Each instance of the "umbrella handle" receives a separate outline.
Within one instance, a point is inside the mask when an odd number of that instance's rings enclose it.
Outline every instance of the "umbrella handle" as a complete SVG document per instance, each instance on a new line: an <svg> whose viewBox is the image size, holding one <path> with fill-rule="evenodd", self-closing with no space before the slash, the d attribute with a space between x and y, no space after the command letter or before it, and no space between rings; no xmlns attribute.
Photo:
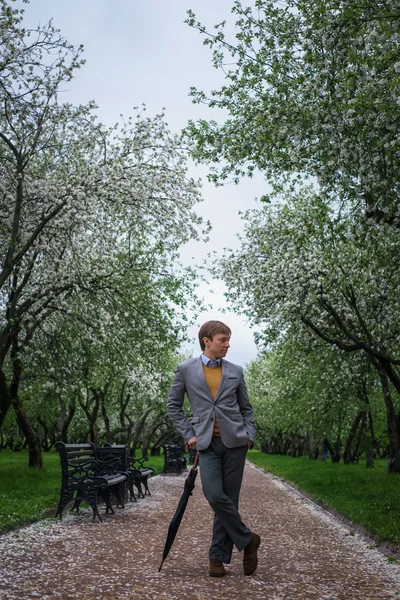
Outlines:
<svg viewBox="0 0 400 600"><path fill-rule="evenodd" d="M192 469L196 469L197 468L199 460L199 451L197 451L196 454ZM189 447L187 443L185 446L185 450L187 454L189 451Z"/></svg>
<svg viewBox="0 0 400 600"><path fill-rule="evenodd" d="M197 451L194 462L193 467L195 469L197 468L199 460L200 455L199 451Z"/></svg>

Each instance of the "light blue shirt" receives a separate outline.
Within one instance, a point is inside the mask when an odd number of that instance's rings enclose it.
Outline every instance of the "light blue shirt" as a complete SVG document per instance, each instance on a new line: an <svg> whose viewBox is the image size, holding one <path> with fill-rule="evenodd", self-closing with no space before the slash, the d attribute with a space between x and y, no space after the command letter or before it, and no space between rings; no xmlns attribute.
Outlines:
<svg viewBox="0 0 400 600"><path fill-rule="evenodd" d="M202 354L201 357L202 363L206 366L217 367L221 366L222 359L220 358L214 360L216 361L212 361L204 354ZM214 362L217 364L210 364Z"/></svg>

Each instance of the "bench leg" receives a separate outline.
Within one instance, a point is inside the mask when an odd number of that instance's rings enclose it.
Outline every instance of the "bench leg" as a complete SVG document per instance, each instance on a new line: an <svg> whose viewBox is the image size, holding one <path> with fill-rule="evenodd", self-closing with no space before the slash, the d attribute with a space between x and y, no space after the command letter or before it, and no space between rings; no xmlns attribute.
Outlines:
<svg viewBox="0 0 400 600"><path fill-rule="evenodd" d="M102 522L102 519L100 513L98 509L98 491L100 491L96 488L91 495L89 502L93 512L93 523L95 520L96 515L98 517L100 522Z"/></svg>
<svg viewBox="0 0 400 600"><path fill-rule="evenodd" d="M145 489L145 495L151 495L148 485L148 475L144 475L146 476L142 476L142 479L143 485Z"/></svg>
<svg viewBox="0 0 400 600"><path fill-rule="evenodd" d="M130 496L129 500L132 502L137 502L137 500L134 491L134 487L133 489L134 483L133 476L130 476L128 480L128 481L127 485Z"/></svg>
<svg viewBox="0 0 400 600"><path fill-rule="evenodd" d="M63 511L68 502L63 502L62 504L61 500L58 505L56 514L55 515L56 520L58 516L60 517L60 521L62 521Z"/></svg>
<svg viewBox="0 0 400 600"><path fill-rule="evenodd" d="M80 513L79 512L80 505L82 501L82 498L76 498L73 507L71 508L71 512L76 511L76 513Z"/></svg>
<svg viewBox="0 0 400 600"><path fill-rule="evenodd" d="M114 486L113 485L113 490L112 490L115 496L117 501L117 505L115 506L118 508L120 504L122 508L125 508L121 492L121 486L124 484L118 484Z"/></svg>
<svg viewBox="0 0 400 600"><path fill-rule="evenodd" d="M55 518L60 517L60 521L62 521L63 512L65 507L68 503L70 500L68 502L62 503L60 502L57 508L57 511L55 515Z"/></svg>
<svg viewBox="0 0 400 600"><path fill-rule="evenodd" d="M85 492L84 500L88 502L88 503L92 509L93 515L93 523L95 520L96 516L98 517L100 522L102 522L102 519L98 509L98 501L97 503L99 489L97 487L92 489L87 489ZM80 500L76 502L78 510L81 499L78 499Z"/></svg>
<svg viewBox="0 0 400 600"><path fill-rule="evenodd" d="M134 483L138 491L138 498L144 498L144 495L142 490L141 483L142 479L136 479L135 478Z"/></svg>
<svg viewBox="0 0 400 600"><path fill-rule="evenodd" d="M59 515L61 522L62 518L63 512L65 508L70 502L74 500L74 492L71 494L70 492L62 490L61 494L55 517L56 519Z"/></svg>
<svg viewBox="0 0 400 600"><path fill-rule="evenodd" d="M106 516L109 512L109 510L112 514L116 514L111 504L111 491L109 487L105 488L107 489L102 489L100 490L100 494L106 505Z"/></svg>

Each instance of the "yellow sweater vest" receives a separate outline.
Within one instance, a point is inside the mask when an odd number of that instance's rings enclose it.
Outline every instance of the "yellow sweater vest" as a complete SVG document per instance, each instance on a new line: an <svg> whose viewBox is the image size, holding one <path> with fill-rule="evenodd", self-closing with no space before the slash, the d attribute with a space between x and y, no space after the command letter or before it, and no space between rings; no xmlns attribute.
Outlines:
<svg viewBox="0 0 400 600"><path fill-rule="evenodd" d="M222 376L222 367L209 367L203 364L203 369L205 377L213 399L216 397L219 386ZM215 418L214 425L213 436L220 436L220 433L217 418Z"/></svg>

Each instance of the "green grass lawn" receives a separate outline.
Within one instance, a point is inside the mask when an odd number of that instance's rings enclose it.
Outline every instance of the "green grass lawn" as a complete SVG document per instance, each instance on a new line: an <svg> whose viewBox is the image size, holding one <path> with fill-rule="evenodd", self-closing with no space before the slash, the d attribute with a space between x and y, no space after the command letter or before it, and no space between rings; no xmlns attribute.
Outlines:
<svg viewBox="0 0 400 600"><path fill-rule="evenodd" d="M345 465L341 463L334 464L330 461L312 461L305 457L294 459L287 456L280 456L268 455L252 449L248 454L249 460L258 466L293 483L302 490L310 494L319 502L337 511L345 517L353 522L364 526L380 540L389 540L396 543L400 543L400 474L394 474L388 475L386 471L387 460L376 460L376 467L372 469L365 469L365 459L360 461L358 465Z"/></svg>
<svg viewBox="0 0 400 600"><path fill-rule="evenodd" d="M43 519L43 511L57 507L59 498L61 483L61 473L59 455L56 451L45 453L43 457L44 467L41 471L28 468L28 455L26 451L16 452L7 449L0 451L0 534L22 525ZM164 457L152 457L145 465L154 467L156 473L161 473L164 461Z"/></svg>

